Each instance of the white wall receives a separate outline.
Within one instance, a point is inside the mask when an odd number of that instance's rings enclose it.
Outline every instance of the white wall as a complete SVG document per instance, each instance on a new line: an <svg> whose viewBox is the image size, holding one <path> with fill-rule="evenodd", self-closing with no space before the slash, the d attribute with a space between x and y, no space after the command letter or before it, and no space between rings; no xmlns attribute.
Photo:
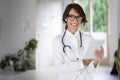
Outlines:
<svg viewBox="0 0 120 80"><path fill-rule="evenodd" d="M119 27L118 31L119 33L118 32L120 38L120 15L118 15L118 29ZM120 5L120 0L118 0L118 7L120 7L120 6L119 3ZM120 8L118 8L118 14L120 14Z"/></svg>
<svg viewBox="0 0 120 80"><path fill-rule="evenodd" d="M52 45L52 41L54 37L62 32L62 16L61 18L62 14L62 2L58 0L50 0L52 1L46 0L40 0L38 4L37 18L35 19L37 19L36 34L37 32L36 36L38 40L39 41L37 50L36 51L36 63L37 63L36 65L38 69L40 68L41 70L41 67L51 66L53 63Z"/></svg>
<svg viewBox="0 0 120 80"><path fill-rule="evenodd" d="M8 10L8 0L0 0L0 57L4 55L5 54L7 53L3 51L7 51L8 47L8 46L7 43L8 45L7 36L9 34L7 34L8 20L8 13L9 15Z"/></svg>
<svg viewBox="0 0 120 80"><path fill-rule="evenodd" d="M109 44L110 42L110 64L113 64L114 60L114 53L117 48L118 42L118 1L120 0L110 0L110 21L109 19L110 23L109 26L110 24L110 29L109 27L110 31L109 33L111 34L109 34L110 40Z"/></svg>
<svg viewBox="0 0 120 80"><path fill-rule="evenodd" d="M1 10L4 10L2 11L0 11L0 13L2 12L3 14L3 16L5 16L2 20L3 24L2 22L2 29L0 37L0 44L1 42L0 49L0 57L1 57L6 54L11 53L13 53L24 47L25 45L24 43L32 38L36 37L35 36L35 20L36 12L35 14L36 10L36 0L0 0L0 6ZM0 16L2 16L1 13ZM7 13L9 14L6 14Z"/></svg>

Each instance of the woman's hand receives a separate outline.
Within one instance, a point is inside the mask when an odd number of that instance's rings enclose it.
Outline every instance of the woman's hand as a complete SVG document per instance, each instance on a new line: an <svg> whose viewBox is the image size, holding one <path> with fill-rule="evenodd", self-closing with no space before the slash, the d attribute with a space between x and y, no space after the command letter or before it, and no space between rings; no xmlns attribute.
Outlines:
<svg viewBox="0 0 120 80"><path fill-rule="evenodd" d="M96 58L94 59L94 63L93 63L95 67L96 67L96 66L98 63L99 62L103 59L104 54L104 50L102 46L101 49L102 50L96 50L95 53Z"/></svg>
<svg viewBox="0 0 120 80"><path fill-rule="evenodd" d="M94 60L93 65L96 67L99 61L100 62L101 61L104 55L104 50L102 46L101 49L102 50L96 50L95 53L96 58L94 59L83 59L84 66L85 64L86 66L90 64L89 63L93 60Z"/></svg>
<svg viewBox="0 0 120 80"><path fill-rule="evenodd" d="M102 50L96 50L95 52L96 60L101 61L104 55L104 50L102 46L101 49Z"/></svg>
<svg viewBox="0 0 120 80"><path fill-rule="evenodd" d="M86 66L90 65L88 64L94 59L83 59L83 64Z"/></svg>

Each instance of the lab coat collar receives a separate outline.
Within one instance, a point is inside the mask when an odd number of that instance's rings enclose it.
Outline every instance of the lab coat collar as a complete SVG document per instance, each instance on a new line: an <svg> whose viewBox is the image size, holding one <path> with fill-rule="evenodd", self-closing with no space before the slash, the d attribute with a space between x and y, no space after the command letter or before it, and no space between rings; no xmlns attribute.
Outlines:
<svg viewBox="0 0 120 80"><path fill-rule="evenodd" d="M79 37L79 30L76 31L75 34L72 34L70 31L66 30L66 35L67 35L71 37L75 37L73 38L78 37Z"/></svg>

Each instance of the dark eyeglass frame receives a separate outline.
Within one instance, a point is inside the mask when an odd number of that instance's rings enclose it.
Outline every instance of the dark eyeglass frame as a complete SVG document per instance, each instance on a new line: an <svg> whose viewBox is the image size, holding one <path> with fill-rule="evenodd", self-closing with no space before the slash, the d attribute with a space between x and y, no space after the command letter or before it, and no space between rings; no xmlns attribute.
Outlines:
<svg viewBox="0 0 120 80"><path fill-rule="evenodd" d="M75 19L79 22L81 22L83 18L82 16L76 16L69 14L71 15L66 16L72 21L76 20Z"/></svg>

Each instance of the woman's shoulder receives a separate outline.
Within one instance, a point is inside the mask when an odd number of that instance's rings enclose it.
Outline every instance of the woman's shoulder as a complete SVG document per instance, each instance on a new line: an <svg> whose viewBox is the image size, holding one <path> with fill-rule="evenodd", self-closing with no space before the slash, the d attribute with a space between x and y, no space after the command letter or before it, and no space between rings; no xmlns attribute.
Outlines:
<svg viewBox="0 0 120 80"><path fill-rule="evenodd" d="M60 35L56 35L53 39L53 42L57 42L57 43L61 41L62 35L63 34L58 34Z"/></svg>
<svg viewBox="0 0 120 80"><path fill-rule="evenodd" d="M57 40L61 39L62 35L60 34L58 35L57 35L52 39Z"/></svg>

